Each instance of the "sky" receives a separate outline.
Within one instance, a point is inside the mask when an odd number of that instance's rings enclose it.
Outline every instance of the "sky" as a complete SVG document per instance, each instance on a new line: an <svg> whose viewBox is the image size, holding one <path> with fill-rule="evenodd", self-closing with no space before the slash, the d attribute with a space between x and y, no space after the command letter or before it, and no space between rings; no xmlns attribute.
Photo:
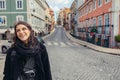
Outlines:
<svg viewBox="0 0 120 80"><path fill-rule="evenodd" d="M46 0L48 4L50 7L51 9L52 7L52 11L53 9L55 13L55 17L56 17L59 10L65 8L63 7L70 8L73 1L74 0Z"/></svg>

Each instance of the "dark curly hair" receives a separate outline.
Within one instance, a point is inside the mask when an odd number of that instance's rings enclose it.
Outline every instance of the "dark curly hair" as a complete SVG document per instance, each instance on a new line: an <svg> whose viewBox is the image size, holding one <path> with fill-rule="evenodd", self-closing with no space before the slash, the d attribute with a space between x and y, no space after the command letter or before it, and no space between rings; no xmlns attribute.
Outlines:
<svg viewBox="0 0 120 80"><path fill-rule="evenodd" d="M14 37L13 38L14 44L13 45L15 46L17 41L19 41L17 40L21 41L17 36L16 28L17 26L22 24L23 25L24 25L29 29L31 33L30 34L30 38L29 36L28 43L30 40L33 45L34 43L34 33L31 26L29 25L31 24L27 24L29 23L22 21L20 21L14 24L14 29L15 33L14 31Z"/></svg>

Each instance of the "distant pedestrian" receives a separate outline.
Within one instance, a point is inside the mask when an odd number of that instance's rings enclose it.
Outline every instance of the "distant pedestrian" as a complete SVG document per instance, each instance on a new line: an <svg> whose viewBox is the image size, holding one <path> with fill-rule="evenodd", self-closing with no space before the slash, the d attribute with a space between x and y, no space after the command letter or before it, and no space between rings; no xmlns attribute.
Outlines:
<svg viewBox="0 0 120 80"><path fill-rule="evenodd" d="M44 45L39 42L35 36L34 38L33 32L31 27L28 23L21 21L20 21L16 23L14 29L15 30L14 43L10 49L8 50L6 58L4 70L3 74L4 74L3 80L52 80L52 78L51 74L49 61L48 54Z"/></svg>

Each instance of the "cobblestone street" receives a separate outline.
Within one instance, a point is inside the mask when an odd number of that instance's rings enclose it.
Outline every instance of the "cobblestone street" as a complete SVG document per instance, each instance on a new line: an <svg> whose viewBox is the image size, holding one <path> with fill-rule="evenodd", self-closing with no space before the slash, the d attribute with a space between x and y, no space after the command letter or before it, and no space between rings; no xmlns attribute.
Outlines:
<svg viewBox="0 0 120 80"><path fill-rule="evenodd" d="M52 74L53 78L53 80L120 80L120 75L119 77L120 71L120 67L119 69L120 63L119 64L120 58L120 56L107 54L99 52L93 51L95 50L88 49L84 47L80 46L79 47L73 46L75 47L65 46L65 45L61 47L57 47L53 46L51 47L46 44L48 52L49 52L49 56L51 67ZM3 75L3 71L5 55L0 54L0 80L2 80Z"/></svg>
<svg viewBox="0 0 120 80"><path fill-rule="evenodd" d="M49 53L50 57L51 64L53 77L53 80L120 80L120 75L119 77L120 71L120 67L119 69L120 63L119 64L120 59L120 56L112 55L99 52L94 51L89 49L83 50L85 49L84 47L74 48L73 50L69 48L60 48L62 49L56 48L54 46L54 50L51 49L53 48L48 48Z"/></svg>
<svg viewBox="0 0 120 80"><path fill-rule="evenodd" d="M53 80L120 80L120 75L119 77L120 71L120 56L116 55L109 54L102 52L97 51L89 48L85 46L82 46L70 40L66 37L62 28L58 28L52 35L45 39L45 45L48 52L49 59L50 61L51 69ZM0 54L0 80L2 80L3 74L4 63L5 55Z"/></svg>
<svg viewBox="0 0 120 80"><path fill-rule="evenodd" d="M2 80L3 76L4 63L5 59L5 55L4 55L0 53L0 80Z"/></svg>

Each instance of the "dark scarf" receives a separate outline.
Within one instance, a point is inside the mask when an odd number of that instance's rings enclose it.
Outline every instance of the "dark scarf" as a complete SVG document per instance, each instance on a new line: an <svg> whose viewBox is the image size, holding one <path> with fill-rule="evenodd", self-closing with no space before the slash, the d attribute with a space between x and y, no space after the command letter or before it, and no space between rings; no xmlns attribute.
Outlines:
<svg viewBox="0 0 120 80"><path fill-rule="evenodd" d="M34 39L35 41L33 45L31 42L31 41L26 45L22 42L19 40L16 42L16 50L20 55L25 56L34 56L39 53L40 49L39 41L35 38Z"/></svg>

